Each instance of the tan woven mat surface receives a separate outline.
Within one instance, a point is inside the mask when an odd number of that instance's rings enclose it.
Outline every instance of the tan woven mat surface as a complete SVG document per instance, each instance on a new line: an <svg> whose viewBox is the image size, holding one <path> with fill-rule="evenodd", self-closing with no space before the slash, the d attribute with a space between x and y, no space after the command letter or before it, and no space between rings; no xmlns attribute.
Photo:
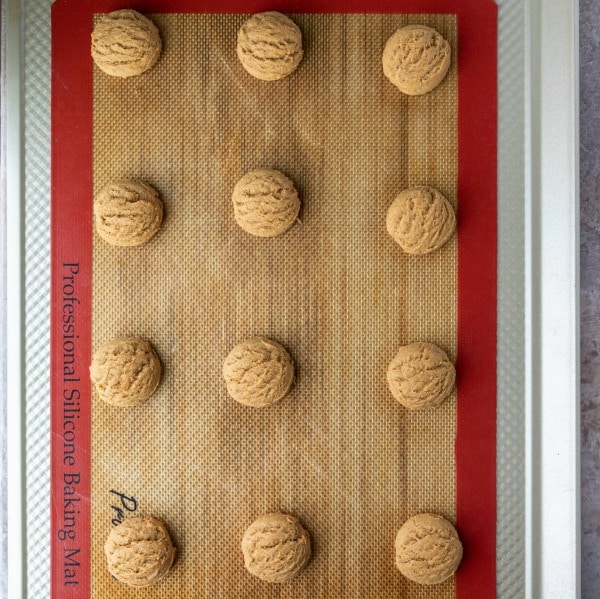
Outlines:
<svg viewBox="0 0 600 599"><path fill-rule="evenodd" d="M412 183L436 186L454 203L457 168L457 78L455 61L444 83L428 96L407 98L382 76L381 55L386 39L401 25L414 21L436 27L456 49L456 24L453 16L291 15L303 31L306 56L295 74L278 82L256 81L243 70L235 55L235 39L244 15L150 15L161 31L165 50L157 65L141 77L119 80L94 72L94 192L112 180L129 177L145 179L161 193L167 214L160 234L142 248L114 248L94 236L93 289L93 347L117 335L147 337L156 346L165 370L160 390L142 407L121 410L94 398L92 442L92 596L99 599L128 598L453 598L454 582L422 588L403 578L394 566L394 537L403 521L418 511L434 511L454 520L455 476L455 396L433 412L409 413L393 399L386 385L386 367L400 345L422 340L436 343L456 357L456 237L437 253L422 257L405 255L385 232L386 209L398 192ZM121 500L111 490L136 498L137 513L165 520L179 550L173 573L156 586L135 590L114 581L108 573L102 548ZM271 337L288 348L297 366L297 382L289 396L268 410L243 407L228 396L221 375L222 361L234 344L255 334ZM239 544L245 529L260 514L279 510L297 515L311 534L315 554L305 572L288 585L269 585L246 573ZM247 171L260 167L278 168L297 184L303 204L299 223L279 238L259 239L246 234L235 224L230 197L235 182Z"/></svg>

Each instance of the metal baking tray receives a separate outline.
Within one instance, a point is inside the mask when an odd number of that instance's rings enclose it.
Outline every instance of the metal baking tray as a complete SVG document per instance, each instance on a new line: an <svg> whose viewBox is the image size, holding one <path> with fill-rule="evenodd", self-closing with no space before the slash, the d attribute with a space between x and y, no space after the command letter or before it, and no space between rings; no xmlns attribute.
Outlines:
<svg viewBox="0 0 600 599"><path fill-rule="evenodd" d="M578 320L578 195L577 82L578 0L499 0L498 264L497 545L497 597L579 597L579 467ZM5 0L3 17L6 51L3 134L6 143L7 293L7 377L8 573L0 572L0 580L7 580L7 597L49 597L49 299L50 0Z"/></svg>

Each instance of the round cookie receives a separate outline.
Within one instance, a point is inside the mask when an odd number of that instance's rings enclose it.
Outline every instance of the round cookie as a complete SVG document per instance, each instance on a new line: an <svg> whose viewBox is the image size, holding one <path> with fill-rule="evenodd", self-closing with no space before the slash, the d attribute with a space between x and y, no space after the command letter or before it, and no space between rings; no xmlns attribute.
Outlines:
<svg viewBox="0 0 600 599"><path fill-rule="evenodd" d="M94 200L94 217L96 229L101 238L112 245L121 246L137 246L145 243L151 239L160 228L163 217L163 204L156 190L141 181L133 180L123 180L108 185L101 190Z"/></svg>
<svg viewBox="0 0 600 599"><path fill-rule="evenodd" d="M435 29L422 25L408 25L397 30L388 40L384 48L382 60L384 74L400 91L408 95L420 95L428 93L438 86L447 74L451 60L451 49L449 44Z"/></svg>
<svg viewBox="0 0 600 599"><path fill-rule="evenodd" d="M413 516L398 531L395 542L396 565L402 574L409 579L420 584L427 585L438 584L453 575L461 562L463 551L462 545L455 529L449 522L439 515L427 513Z"/></svg>
<svg viewBox="0 0 600 599"><path fill-rule="evenodd" d="M310 558L311 552L310 538L308 533L295 517L280 513L270 513L262 516L252 523L245 533L241 544L245 565L249 572L255 576L267 582L276 583L284 583L295 577L304 569Z"/></svg>
<svg viewBox="0 0 600 599"><path fill-rule="evenodd" d="M109 13L98 22L93 31L91 53L94 61L99 68L109 75L123 78L140 75L151 68L157 61L161 52L162 45L158 29L148 18L133 10L125 9Z"/></svg>
<svg viewBox="0 0 600 599"><path fill-rule="evenodd" d="M232 198L235 220L242 229L253 235L261 237L275 237L285 232L296 222L300 208L300 199L292 181L279 171L271 169L258 169L248 173L242 177L234 187Z"/></svg>
<svg viewBox="0 0 600 599"><path fill-rule="evenodd" d="M450 394L454 388L455 378L455 368L444 351L434 344L417 342L400 348L397 354L390 363L387 372L387 379L390 390L395 399L410 410L419 410L435 407L442 403Z"/></svg>
<svg viewBox="0 0 600 599"><path fill-rule="evenodd" d="M136 587L148 586L160 580L166 576L173 563L176 551L165 525L161 521L151 517L136 517L126 519L117 526L111 530L104 547L109 571L118 581Z"/></svg>
<svg viewBox="0 0 600 599"><path fill-rule="evenodd" d="M256 78L268 81L279 80L289 75L297 68L303 57L302 36L299 27L288 17L278 12L264 12L252 16L243 24L238 33L237 54L240 61L245 70Z"/></svg>
<svg viewBox="0 0 600 599"><path fill-rule="evenodd" d="M123 407L137 406L143 403L154 393L160 382L162 368L158 357L151 344L143 339L132 337L114 339L104 344L94 353L90 368L91 379L101 399L112 405Z"/></svg>
<svg viewBox="0 0 600 599"><path fill-rule="evenodd" d="M228 391L232 398L242 404L253 407L263 407L271 405L282 399L288 392L294 381L294 365L288 353L283 346L276 342L262 337L253 337L235 346L226 358L223 367L223 376L226 382Z"/></svg>
<svg viewBox="0 0 600 599"><path fill-rule="evenodd" d="M388 232L404 251L410 254L422 255L435 251L444 245L454 233L456 226L456 218L453 208L446 198L437 190L426 186L421 186L403 190L395 199L388 209L386 221L386 227Z"/></svg>

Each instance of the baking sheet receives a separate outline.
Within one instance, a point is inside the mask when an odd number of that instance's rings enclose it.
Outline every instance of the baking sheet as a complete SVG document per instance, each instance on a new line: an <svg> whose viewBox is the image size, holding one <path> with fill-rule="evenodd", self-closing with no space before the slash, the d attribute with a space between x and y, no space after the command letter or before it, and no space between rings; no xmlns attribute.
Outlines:
<svg viewBox="0 0 600 599"><path fill-rule="evenodd" d="M27 176L20 180L18 164L11 173L23 184L28 220L23 255L18 239L22 214L18 208L21 195L19 184L12 188L9 205L9 255L16 267L28 256L26 278L37 283L28 285L23 301L28 318L8 332L14 348L24 332L29 331L24 345L27 364L23 411L9 408L9 463L20 464L22 446L28 457L26 467L27 492L20 486L19 467L12 468L10 509L11 537L11 596L23 596L26 586L33 597L47 596L48 475L47 434L48 341L46 325L48 318L48 268L44 261L48 245L48 82L48 2L27 3L27 16L23 15L23 23L28 35L24 40L23 80L29 103L22 122L18 117L19 94L12 96L10 113L13 117L8 146L17 149L20 142L19 131L25 131L25 164ZM514 1L500 2L500 166L499 323L498 486L499 510L498 548L499 596L523 596L531 586L531 545L525 543L526 534L532 531L524 526L525 500L531 501L523 460L524 426L528 396L524 382L525 349L523 334L526 316L523 281L530 280L531 271L524 277L523 249L532 250L531 237L525 244L522 224L531 196L524 194L526 169L522 151L524 138L529 135L531 123L524 128L524 57L532 56L531 46L524 46L524 21L532 5ZM541 38L561 39L560 48L574 48L573 3L544 3L545 20L540 32ZM576 586L576 557L571 544L561 553L559 544L552 553L564 556L557 567L544 569L539 584L546 580L563 581L563 596L570 596ZM563 117L569 110L569 94L574 94L574 86L568 85L561 88L558 98L545 113L544 123L564 122L567 129L572 121ZM566 441L574 430L563 426L564 414L571 413L574 405L569 396L561 396L565 409L546 414L545 424L557 420L558 437L565 441L566 456L575 443ZM569 177L573 172L573 162L559 158L566 144L547 146L542 142L541 148L554 166L554 173ZM560 473L547 467L541 475L571 480L574 470L560 462ZM13 36L13 45L9 45L9 64L13 67L21 60L18 40ZM25 528L25 522L29 522L27 563L20 550L20 531ZM562 239L547 251L549 257L571 247L573 239ZM8 380L14 396L20 396L19 371L17 366ZM577 485L571 485L571 492L561 494L557 503L569 509ZM21 304L8 300L13 323L20 323ZM566 354L577 345L568 330L560 345ZM575 65L567 61L557 63L568 81ZM569 275L574 271L566 269L555 281L571 289ZM20 17L17 2L9 2L9 16L17 23ZM20 499L28 497L28 510L22 521L19 515ZM19 422L26 424L28 433L27 447L21 438ZM571 523L568 518L546 523L548 527ZM21 77L18 68L11 68L13 85ZM549 197L571 205L568 195ZM26 584L21 574L24 562L30 575ZM19 286L20 274L10 276L16 290ZM554 362L555 372L560 373L563 362L559 359ZM554 76L545 80L550 89L556 80ZM550 186L555 175L549 172L548 181Z"/></svg>

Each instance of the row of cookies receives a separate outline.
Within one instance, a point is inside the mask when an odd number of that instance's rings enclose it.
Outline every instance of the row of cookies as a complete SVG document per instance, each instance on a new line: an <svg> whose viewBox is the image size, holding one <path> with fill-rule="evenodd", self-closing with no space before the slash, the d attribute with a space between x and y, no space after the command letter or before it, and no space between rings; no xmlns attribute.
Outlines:
<svg viewBox="0 0 600 599"><path fill-rule="evenodd" d="M161 380L162 366L157 354L151 343L144 339L133 337L117 337L105 343L95 351L90 367L90 377L100 398L111 405L122 407L138 406L147 401L156 390ZM243 405L260 408L275 404L287 395L295 379L294 363L286 349L280 344L264 337L256 336L237 344L224 360L222 371L230 397ZM418 342L400 348L387 370L387 379L390 390L395 399L408 409L415 410L435 407L445 400L453 390L455 381L455 368L444 351L434 344Z"/></svg>
<svg viewBox="0 0 600 599"><path fill-rule="evenodd" d="M96 231L103 240L115 246L137 246L148 242L160 229L163 219L163 203L156 190L146 183L138 180L120 180L105 186L97 195L94 201L94 218ZM259 237L273 237L283 234L297 222L301 204L299 196L292 181L280 171L265 168L252 171L243 176L234 187L232 195L233 212L237 224L246 232ZM444 245L454 233L456 226L455 213L449 201L438 191L430 187L420 186L404 190L396 197L388 209L386 220L387 231L406 253L419 255L430 253Z"/></svg>
<svg viewBox="0 0 600 599"><path fill-rule="evenodd" d="M162 580L169 572L175 559L176 549L164 523L153 517L135 517L127 519L111 530L104 547L109 571L118 581L134 587L148 586ZM311 543L309 533L295 516L282 513L270 513L257 518L246 530L241 541L241 548L246 569L257 578L270 583L287 583L303 571L311 558ZM445 519L435 514L424 513L414 516L404 523L396 535L395 546L395 564L405 577L415 582L426 585L438 584L454 573L462 558L462 545L454 527Z"/></svg>
<svg viewBox="0 0 600 599"><path fill-rule="evenodd" d="M100 20L92 34L92 56L97 66L108 75L125 78L142 74L151 68L159 59L162 48L160 33L152 21L136 11L127 9L111 12ZM429 93L445 78L451 63L451 49L449 43L435 30L424 25L409 25L399 29L390 37L385 45L382 56L383 73L400 91L408 95L421 95ZM271 11L253 15L239 28L237 42L237 55L244 69L251 75L261 80L272 81L281 79L296 71L304 56L301 30L294 21L279 12Z"/></svg>

